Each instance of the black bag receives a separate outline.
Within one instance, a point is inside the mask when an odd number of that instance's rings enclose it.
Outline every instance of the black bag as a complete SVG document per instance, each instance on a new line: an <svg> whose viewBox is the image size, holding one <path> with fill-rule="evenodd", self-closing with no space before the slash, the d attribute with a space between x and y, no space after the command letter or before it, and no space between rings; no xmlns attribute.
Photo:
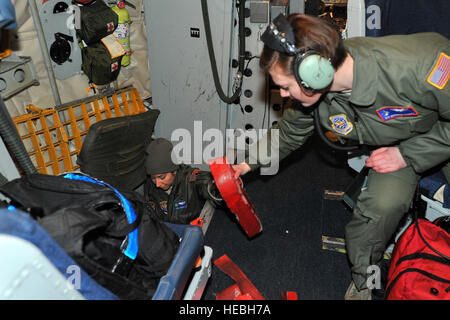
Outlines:
<svg viewBox="0 0 450 320"><path fill-rule="evenodd" d="M103 38L113 33L118 25L118 15L101 0L97 0L88 4L80 6L80 17L81 27L78 33L81 39L88 45L90 45L99 42Z"/></svg>
<svg viewBox="0 0 450 320"><path fill-rule="evenodd" d="M115 58L112 58L110 53L106 47L101 41L81 49L82 57L82 69L89 79L89 82L99 85L103 85L108 84L117 79L121 68L121 62L123 55Z"/></svg>
<svg viewBox="0 0 450 320"><path fill-rule="evenodd" d="M153 295L161 277L166 274L179 246L178 237L173 231L153 217L151 210L137 193L129 191L119 191L97 180L94 184L91 177L80 174L67 174L60 176L34 174L6 183L0 187L0 192L11 200L10 204L30 213L37 221L72 258L98 283L122 299L150 299ZM135 217L133 221L133 210Z"/></svg>

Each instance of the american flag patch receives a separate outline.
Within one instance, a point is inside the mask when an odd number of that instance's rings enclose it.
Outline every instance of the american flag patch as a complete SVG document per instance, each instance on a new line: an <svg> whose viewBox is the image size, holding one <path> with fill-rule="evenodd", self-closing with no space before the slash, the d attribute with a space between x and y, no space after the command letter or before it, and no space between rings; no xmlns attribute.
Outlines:
<svg viewBox="0 0 450 320"><path fill-rule="evenodd" d="M436 64L429 75L427 79L427 82L436 87L440 89L443 89L446 85L450 77L450 57L444 53L441 53L439 58Z"/></svg>

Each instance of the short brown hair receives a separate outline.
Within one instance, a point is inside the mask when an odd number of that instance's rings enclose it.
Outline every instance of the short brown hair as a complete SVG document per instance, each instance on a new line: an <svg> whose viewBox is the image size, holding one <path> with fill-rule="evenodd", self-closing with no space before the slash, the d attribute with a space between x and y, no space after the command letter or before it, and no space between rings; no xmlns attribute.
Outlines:
<svg viewBox="0 0 450 320"><path fill-rule="evenodd" d="M295 37L295 46L299 49L312 49L326 59L330 59L332 66L336 69L342 64L347 54L347 51L344 46L341 38L335 26L323 19L305 14L290 14L287 18L293 30ZM260 67L266 71L270 70L275 64L279 63L282 68L288 75L292 75L293 69L294 57L271 49L265 45L260 58Z"/></svg>

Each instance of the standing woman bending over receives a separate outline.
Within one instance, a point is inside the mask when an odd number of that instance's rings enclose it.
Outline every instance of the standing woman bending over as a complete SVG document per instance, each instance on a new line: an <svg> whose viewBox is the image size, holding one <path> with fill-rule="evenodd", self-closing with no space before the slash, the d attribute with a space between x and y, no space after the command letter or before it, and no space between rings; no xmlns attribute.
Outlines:
<svg viewBox="0 0 450 320"><path fill-rule="evenodd" d="M298 100L304 107L287 109L280 120L258 143L251 147L246 161L234 166L237 177L268 163L267 159L258 159L257 149L271 144L271 130L279 129L279 145L271 147L278 148L280 160L300 147L312 135L315 125L314 118L318 117L320 125L336 134L342 143L352 140L358 144L368 146L372 152L365 165L370 168L366 189L362 191L355 205L352 219L346 227L345 239L353 280L346 294L346 299L371 299L371 291L367 288L368 267L380 262L388 242L395 232L400 220L408 210L421 174L429 169L440 166L450 182L450 90L448 83L450 71L450 41L438 33L422 33L374 38L365 37L342 40L334 27L322 19L311 16L297 14L286 17L280 14L261 37L265 44L260 61L260 66L270 74L275 84L279 86L281 96ZM304 112L309 108L316 108L315 112Z"/></svg>

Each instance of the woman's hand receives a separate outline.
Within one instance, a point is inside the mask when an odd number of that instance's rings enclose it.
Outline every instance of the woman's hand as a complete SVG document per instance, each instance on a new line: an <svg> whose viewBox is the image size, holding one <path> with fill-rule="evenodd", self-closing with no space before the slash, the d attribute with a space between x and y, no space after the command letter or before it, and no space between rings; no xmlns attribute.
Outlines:
<svg viewBox="0 0 450 320"><path fill-rule="evenodd" d="M402 156L398 147L383 147L373 151L370 157L366 161L366 166L371 168L375 170L376 172L381 173L386 173L393 172L406 167L407 165L403 157Z"/></svg>
<svg viewBox="0 0 450 320"><path fill-rule="evenodd" d="M242 175L244 175L250 171L251 171L251 169L249 165L247 163L243 162L242 163L234 165L232 165L232 167L235 171L235 179L237 179Z"/></svg>

